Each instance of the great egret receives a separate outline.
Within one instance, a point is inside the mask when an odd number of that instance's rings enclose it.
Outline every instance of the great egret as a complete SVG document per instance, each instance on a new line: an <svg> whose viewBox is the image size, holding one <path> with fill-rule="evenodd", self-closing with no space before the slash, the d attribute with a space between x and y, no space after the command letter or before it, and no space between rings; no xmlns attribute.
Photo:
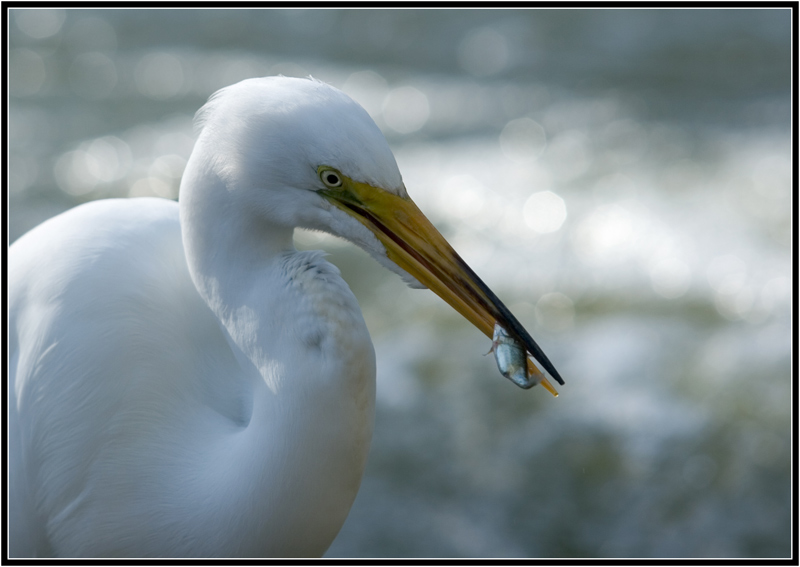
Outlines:
<svg viewBox="0 0 800 567"><path fill-rule="evenodd" d="M295 226L327 231L356 243L414 287L428 286L491 338L496 322L561 383L556 371L513 316L464 263L409 198L390 148L367 112L343 93L317 80L275 77L247 80L217 92L198 113L199 136L181 182L180 203L154 198L99 201L79 206L40 225L14 243L9 252L9 477L10 489L9 548L11 556L132 557L319 556L325 552L344 522L361 481L373 427L375 376L374 350L356 300L336 269L317 251L296 252L291 239ZM543 377L531 363L532 385Z"/></svg>

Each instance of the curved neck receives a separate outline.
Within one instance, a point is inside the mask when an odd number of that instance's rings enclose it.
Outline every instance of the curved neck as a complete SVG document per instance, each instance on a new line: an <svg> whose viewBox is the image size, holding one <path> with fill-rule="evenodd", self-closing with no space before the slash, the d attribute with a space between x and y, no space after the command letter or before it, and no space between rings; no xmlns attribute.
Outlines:
<svg viewBox="0 0 800 567"><path fill-rule="evenodd" d="M244 293L248 296L280 253L293 250L293 227L272 225L242 199L238 199L236 188L214 170L214 160L205 158L201 138L190 159L182 181L179 201L182 233L187 262L191 276L200 294L217 316L225 322L227 309L242 303Z"/></svg>
<svg viewBox="0 0 800 567"><path fill-rule="evenodd" d="M181 186L180 211L184 248L189 271L196 289L218 319L230 350L219 358L226 364L200 366L209 395L204 397L239 428L202 443L217 442L229 458L210 468L215 475L208 479L212 503L203 510L231 511L231 515L214 514L208 521L210 534L217 525L241 525L248 548L237 548L234 553L256 556L323 553L342 525L358 489L372 433L375 365L371 343L354 298L332 269L320 279L301 262L308 254L293 255L292 227L269 223L262 211L253 207L215 167L211 152L204 151L202 136L188 163ZM330 341L318 338L331 329L345 329L330 335ZM305 510L319 510L309 517Z"/></svg>

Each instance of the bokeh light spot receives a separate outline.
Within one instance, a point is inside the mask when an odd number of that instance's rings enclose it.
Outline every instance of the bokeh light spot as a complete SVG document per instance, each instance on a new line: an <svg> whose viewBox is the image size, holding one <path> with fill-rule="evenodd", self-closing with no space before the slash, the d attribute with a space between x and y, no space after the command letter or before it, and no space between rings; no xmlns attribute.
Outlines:
<svg viewBox="0 0 800 567"><path fill-rule="evenodd" d="M523 207L523 215L525 222L528 227L541 234L554 232L560 229L567 217L567 212L566 205L563 199L556 194L550 191L536 192L528 198Z"/></svg>
<svg viewBox="0 0 800 567"><path fill-rule="evenodd" d="M467 220L480 214L484 207L486 189L480 181L468 174L460 174L449 178L442 188L439 198L439 208L448 214L463 220Z"/></svg>
<svg viewBox="0 0 800 567"><path fill-rule="evenodd" d="M548 143L546 161L561 179L570 179L578 177L586 172L592 163L593 159L590 142L586 134L577 130L568 130L557 135Z"/></svg>
<svg viewBox="0 0 800 567"><path fill-rule="evenodd" d="M430 109L427 96L416 88L409 86L395 88L387 94L383 103L383 117L387 125L398 133L407 134L417 131L425 125L430 115Z"/></svg>
<svg viewBox="0 0 800 567"><path fill-rule="evenodd" d="M573 327L575 311L573 301L565 294L558 292L551 292L542 296L536 304L535 309L537 321L541 326L552 332L559 332L568 330Z"/></svg>
<svg viewBox="0 0 800 567"><path fill-rule="evenodd" d="M70 84L75 93L87 99L96 100L108 97L113 90L117 82L117 74L114 62L107 56L101 53L93 52L79 55L73 63L70 69Z"/></svg>
<svg viewBox="0 0 800 567"><path fill-rule="evenodd" d="M140 197L160 197L169 199L173 199L177 197L177 186L173 184L156 177L147 177L138 180L133 183L129 190L128 196L133 198Z"/></svg>
<svg viewBox="0 0 800 567"><path fill-rule="evenodd" d="M508 158L515 162L524 164L534 161L544 152L547 142L547 137L544 128L537 122L529 118L518 118L508 122L501 132L499 139L502 151Z"/></svg>
<svg viewBox="0 0 800 567"><path fill-rule="evenodd" d="M577 253L586 260L616 262L621 261L629 254L634 234L634 223L631 212L620 206L613 204L599 207L580 223L576 231Z"/></svg>
<svg viewBox="0 0 800 567"><path fill-rule="evenodd" d="M484 27L470 32L461 42L458 49L458 59L460 66L473 75L482 77L495 74L503 70L508 66L510 55L508 44L505 36L492 27Z"/></svg>
<svg viewBox="0 0 800 567"><path fill-rule="evenodd" d="M143 95L156 100L164 100L174 97L180 93L184 86L185 79L183 66L179 58L169 53L160 52L147 55L137 64L135 71L135 80L137 88Z"/></svg>
<svg viewBox="0 0 800 567"><path fill-rule="evenodd" d="M387 81L380 75L371 70L352 72L340 89L362 105L367 112L374 118L381 114L383 103L389 91Z"/></svg>
<svg viewBox="0 0 800 567"><path fill-rule="evenodd" d="M11 94L18 96L27 96L35 94L39 91L45 80L46 74L44 61L40 55L34 51L24 48L19 48L11 51L9 55L9 87Z"/></svg>
<svg viewBox="0 0 800 567"><path fill-rule="evenodd" d="M661 296L668 299L678 298L685 294L689 287L691 280L691 270L687 264L679 259L675 258L670 258L659 261L649 271L651 282L654 291Z"/></svg>
<svg viewBox="0 0 800 567"><path fill-rule="evenodd" d="M79 19L72 24L65 35L65 44L72 50L76 52L100 52L112 54L117 50L117 35L113 26L102 17L90 16Z"/></svg>
<svg viewBox="0 0 800 567"><path fill-rule="evenodd" d="M720 293L736 293L744 284L747 277L747 267L743 260L737 256L732 254L716 256L709 264L706 271L707 278L709 283L714 290Z"/></svg>
<svg viewBox="0 0 800 567"><path fill-rule="evenodd" d="M65 192L71 195L78 196L86 194L94 190L99 184L112 182L120 179L125 176L132 163L130 148L125 142L113 136L106 136L82 144L78 149L64 153L59 157L54 166L54 173L57 184Z"/></svg>
<svg viewBox="0 0 800 567"><path fill-rule="evenodd" d="M17 27L25 34L34 39L44 39L52 36L59 32L64 22L66 15L64 10L56 9L23 9L13 11Z"/></svg>

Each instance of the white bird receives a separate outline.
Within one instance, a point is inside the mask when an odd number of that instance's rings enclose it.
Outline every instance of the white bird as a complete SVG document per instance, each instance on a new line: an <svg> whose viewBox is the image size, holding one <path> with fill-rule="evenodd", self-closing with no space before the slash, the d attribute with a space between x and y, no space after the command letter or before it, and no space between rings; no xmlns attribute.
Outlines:
<svg viewBox="0 0 800 567"><path fill-rule="evenodd" d="M558 373L513 316L464 263L409 198L388 143L366 112L342 92L316 80L275 77L247 80L217 92L198 113L199 135L182 180L179 202L152 198L105 200L82 205L43 223L16 241L9 250L9 554L14 557L281 557L322 555L339 532L358 490L372 434L375 391L374 350L357 302L337 270L316 251L295 251L292 239L295 226L325 231L354 242L414 287L429 287L490 337L497 321L560 383ZM533 366L534 383L547 379Z"/></svg>

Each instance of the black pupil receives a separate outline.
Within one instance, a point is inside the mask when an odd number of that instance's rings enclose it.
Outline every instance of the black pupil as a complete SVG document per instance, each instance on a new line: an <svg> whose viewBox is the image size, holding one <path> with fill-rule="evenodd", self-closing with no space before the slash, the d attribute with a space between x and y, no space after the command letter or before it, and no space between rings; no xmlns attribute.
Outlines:
<svg viewBox="0 0 800 567"><path fill-rule="evenodd" d="M336 185L339 181L338 177L334 174L328 174L326 177L327 182L331 185Z"/></svg>

